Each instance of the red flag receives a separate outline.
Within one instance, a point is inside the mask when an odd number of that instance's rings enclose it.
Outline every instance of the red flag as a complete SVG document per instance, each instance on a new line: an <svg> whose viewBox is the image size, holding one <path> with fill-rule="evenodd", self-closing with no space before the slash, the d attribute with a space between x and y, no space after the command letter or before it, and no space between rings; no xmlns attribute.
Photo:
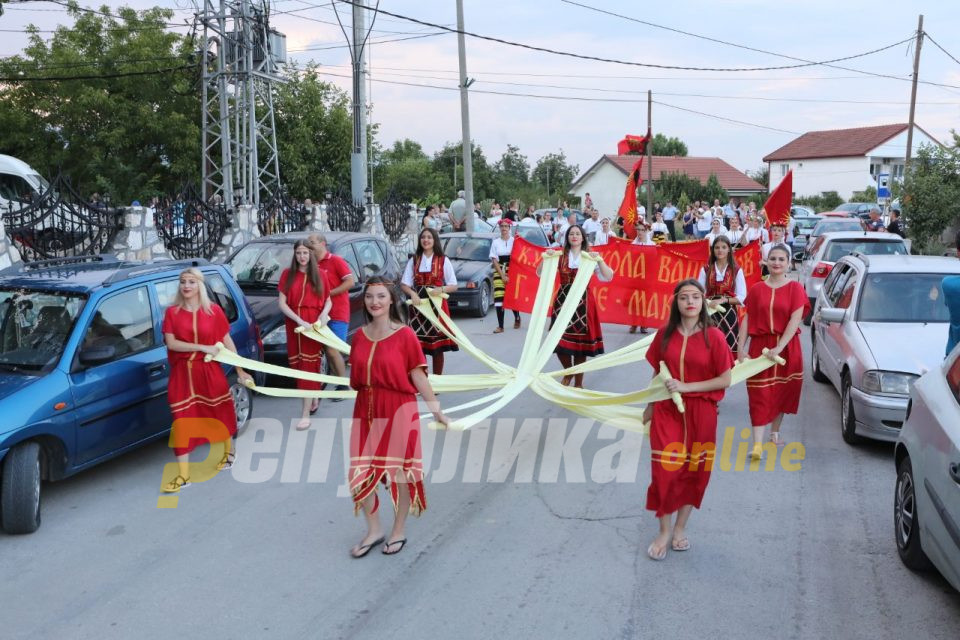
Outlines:
<svg viewBox="0 0 960 640"><path fill-rule="evenodd" d="M765 211L767 220L767 228L772 224L780 224L784 226L788 226L792 199L792 168L769 196L763 207Z"/></svg>
<svg viewBox="0 0 960 640"><path fill-rule="evenodd" d="M647 136L642 136L626 135L618 144L617 150L619 155L627 155L632 154L645 155L647 141L649 140L649 131Z"/></svg>
<svg viewBox="0 0 960 640"><path fill-rule="evenodd" d="M638 186L642 183L641 170L644 157L641 155L634 165L628 176L623 200L618 210L618 214L623 220L623 226L625 235L631 239L636 238L636 231L634 226L637 221L638 210L636 193Z"/></svg>

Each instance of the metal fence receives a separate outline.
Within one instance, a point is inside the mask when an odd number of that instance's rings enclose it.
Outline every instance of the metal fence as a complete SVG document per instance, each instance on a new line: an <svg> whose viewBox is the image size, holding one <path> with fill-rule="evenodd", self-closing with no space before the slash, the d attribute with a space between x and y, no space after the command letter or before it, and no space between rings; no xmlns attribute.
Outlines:
<svg viewBox="0 0 960 640"><path fill-rule="evenodd" d="M288 197L284 189L278 186L271 196L259 209L257 213L257 220L260 233L265 236L275 234L305 230L310 222L310 211L301 203L295 202Z"/></svg>
<svg viewBox="0 0 960 640"><path fill-rule="evenodd" d="M207 203L198 195L194 186L187 184L176 197L162 200L155 213L155 226L168 251L175 259L198 258L211 259L220 245L226 231L231 225L231 213L223 203Z"/></svg>
<svg viewBox="0 0 960 640"><path fill-rule="evenodd" d="M11 200L2 207L2 216L6 231L26 261L103 253L111 247L123 223L123 209L110 207L108 201L84 198L75 191L68 178L61 173L54 178L40 195L31 195Z"/></svg>
<svg viewBox="0 0 960 640"><path fill-rule="evenodd" d="M327 223L331 231L354 232L359 232L366 217L366 209L363 203L354 202L349 191L342 189L329 197L326 206Z"/></svg>

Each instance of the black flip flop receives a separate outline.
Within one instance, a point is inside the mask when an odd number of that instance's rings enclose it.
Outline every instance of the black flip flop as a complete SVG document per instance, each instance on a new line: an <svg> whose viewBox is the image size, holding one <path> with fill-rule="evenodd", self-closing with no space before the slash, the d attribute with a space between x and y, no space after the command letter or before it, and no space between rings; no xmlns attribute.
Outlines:
<svg viewBox="0 0 960 640"><path fill-rule="evenodd" d="M350 555L355 559L359 559L367 555L373 547L377 546L385 541L385 537L380 537L380 538L366 545L363 545L359 547L360 554L354 554L351 549Z"/></svg>
<svg viewBox="0 0 960 640"><path fill-rule="evenodd" d="M399 540L393 541L385 544L384 548L382 551L383 555L395 555L401 552L404 547L408 539L404 538ZM389 553L386 549L398 544L401 546L397 550Z"/></svg>
<svg viewBox="0 0 960 640"><path fill-rule="evenodd" d="M312 415L316 414L320 407L321 402L318 402L316 408L311 409L309 412L310 415Z"/></svg>

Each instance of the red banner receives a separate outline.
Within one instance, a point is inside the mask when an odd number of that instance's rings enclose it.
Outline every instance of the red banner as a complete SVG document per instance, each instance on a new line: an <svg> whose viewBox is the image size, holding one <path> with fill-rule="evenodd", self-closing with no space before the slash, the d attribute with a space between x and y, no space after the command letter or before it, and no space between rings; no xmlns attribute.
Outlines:
<svg viewBox="0 0 960 640"><path fill-rule="evenodd" d="M738 264L743 273L748 293L752 286L762 280L760 264L762 254L759 239L743 247L735 250L734 254Z"/></svg>

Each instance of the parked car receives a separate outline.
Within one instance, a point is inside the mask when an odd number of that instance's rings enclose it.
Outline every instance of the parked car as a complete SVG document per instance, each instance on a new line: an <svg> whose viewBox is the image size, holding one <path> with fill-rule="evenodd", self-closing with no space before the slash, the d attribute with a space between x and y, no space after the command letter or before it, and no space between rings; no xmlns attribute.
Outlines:
<svg viewBox="0 0 960 640"><path fill-rule="evenodd" d="M809 242L809 238L813 229L822 218L813 214L812 216L803 216L794 218L793 241L791 245L793 261L798 262L803 259L805 250Z"/></svg>
<svg viewBox="0 0 960 640"><path fill-rule="evenodd" d="M495 231L494 225L487 221L481 218L474 211L474 228L475 232L491 232ZM439 231L441 233L448 233L453 231L452 224L448 221L444 220Z"/></svg>
<svg viewBox="0 0 960 640"><path fill-rule="evenodd" d="M880 208L876 203L868 202L850 202L839 205L834 211L843 213L848 216L853 217L864 218L869 217L869 213L871 210Z"/></svg>
<svg viewBox="0 0 960 640"><path fill-rule="evenodd" d="M795 219L800 218L805 218L816 217L817 215L814 210L810 207L799 205L791 205L790 216Z"/></svg>
<svg viewBox="0 0 960 640"><path fill-rule="evenodd" d="M487 314L492 303L493 279L494 272L489 255L492 242L499 234L458 232L441 235L445 255L451 259L457 275L458 287L457 291L451 294L448 302L451 310L468 310L477 317L483 317ZM514 226L515 234L538 246L546 248L549 244L546 235L539 226L527 225Z"/></svg>
<svg viewBox="0 0 960 640"><path fill-rule="evenodd" d="M903 563L912 570L924 570L934 566L954 588L960 591L960 465L960 348L956 348L941 365L932 368L914 383L904 424L895 446L894 456L896 472L894 503L894 531L898 553Z"/></svg>
<svg viewBox="0 0 960 640"><path fill-rule="evenodd" d="M841 395L841 435L848 444L856 444L862 436L888 441L896 440L905 419L911 386L920 375L937 367L943 358L949 316L940 284L946 275L960 274L960 261L931 256L889 255L869 255L854 253L839 260L818 295L811 331L811 368L815 381L832 383Z"/></svg>
<svg viewBox="0 0 960 640"><path fill-rule="evenodd" d="M14 266L0 273L0 446L0 508L3 529L9 533L31 533L41 525L42 482L60 480L168 434L173 419L165 396L170 372L161 328L165 309L171 304L179 286L179 272L196 265L205 275L209 297L224 309L236 347L241 356L260 360L263 351L252 312L228 269L202 260L149 263L120 262L109 256L87 256ZM246 426L252 410L252 393L237 381L232 367L228 372L239 428Z"/></svg>
<svg viewBox="0 0 960 640"><path fill-rule="evenodd" d="M279 309L278 284L282 271L291 265L294 242L308 239L310 232L292 232L283 234L260 237L245 244L228 257L226 262L251 305L263 337L265 362L282 366L288 366L284 317ZM362 285L370 276L381 275L397 283L403 274L392 247L382 239L369 234L340 232L326 232L328 249L346 261L354 274L354 285L350 290L350 323L347 341L363 323Z"/></svg>
<svg viewBox="0 0 960 640"><path fill-rule="evenodd" d="M810 245L800 268L800 281L804 286L809 300L812 313L819 292L825 280L830 274L834 264L843 256L856 252L864 254L909 254L909 249L904 240L895 234L871 232L867 232L861 231L831 232L820 235ZM809 315L805 322L809 324Z"/></svg>

